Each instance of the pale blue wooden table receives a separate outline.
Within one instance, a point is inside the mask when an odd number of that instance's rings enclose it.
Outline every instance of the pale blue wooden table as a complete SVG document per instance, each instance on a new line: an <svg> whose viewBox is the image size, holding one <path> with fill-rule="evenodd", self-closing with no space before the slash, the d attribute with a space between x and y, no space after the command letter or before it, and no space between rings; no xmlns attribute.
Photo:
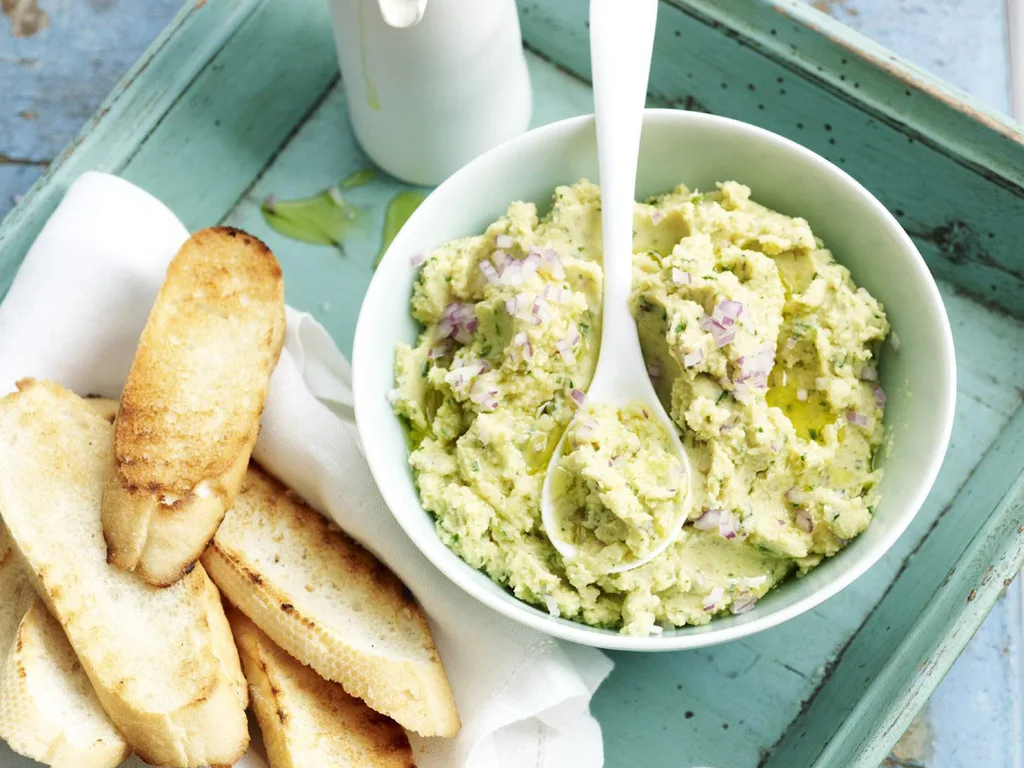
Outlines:
<svg viewBox="0 0 1024 768"><path fill-rule="evenodd" d="M181 0L148 0L143 4L122 0L25 0L4 5L24 10L0 22L0 219L90 116L114 84L180 7ZM886 763L909 768L1024 768L1024 621L1019 579L1009 589L934 696L924 713ZM1010 111L1005 0L819 0L812 4L1002 111Z"/></svg>

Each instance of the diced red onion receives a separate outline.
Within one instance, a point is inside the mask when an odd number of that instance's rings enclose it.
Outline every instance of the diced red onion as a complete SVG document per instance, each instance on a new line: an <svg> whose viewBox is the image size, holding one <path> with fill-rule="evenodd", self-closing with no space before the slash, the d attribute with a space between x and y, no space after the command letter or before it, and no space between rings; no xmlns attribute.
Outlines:
<svg viewBox="0 0 1024 768"><path fill-rule="evenodd" d="M771 449L774 453L778 453L783 449L784 445L783 440L779 439L774 439L770 444Z"/></svg>
<svg viewBox="0 0 1024 768"><path fill-rule="evenodd" d="M713 508L704 511L702 515L694 520L693 525L699 530L714 530L718 528L721 511Z"/></svg>
<svg viewBox="0 0 1024 768"><path fill-rule="evenodd" d="M714 321L723 327L731 327L742 314L744 307L743 303L728 299L724 299L714 309L712 317Z"/></svg>
<svg viewBox="0 0 1024 768"><path fill-rule="evenodd" d="M535 274L542 261L542 257L540 253L536 251L531 251L523 261L519 262L521 282L531 279Z"/></svg>
<svg viewBox="0 0 1024 768"><path fill-rule="evenodd" d="M736 615L740 615L750 611L755 607L757 600L754 596L748 595L739 597L733 601L730 609L732 614Z"/></svg>
<svg viewBox="0 0 1024 768"><path fill-rule="evenodd" d="M729 329L729 330L719 335L714 334L717 347L720 348L730 343L734 338L736 333L735 329Z"/></svg>
<svg viewBox="0 0 1024 768"><path fill-rule="evenodd" d="M814 528L814 524L812 519L808 510L801 508L796 510L794 517L795 524L802 530L808 533L812 532Z"/></svg>
<svg viewBox="0 0 1024 768"><path fill-rule="evenodd" d="M739 521L734 512L726 510L721 513L719 520L719 532L725 539L730 540L736 537L739 531Z"/></svg>
<svg viewBox="0 0 1024 768"><path fill-rule="evenodd" d="M800 388L796 390L796 394L797 400L802 402L807 401L808 397L808 390Z"/></svg>
<svg viewBox="0 0 1024 768"><path fill-rule="evenodd" d="M576 430L576 436L581 439L588 439L595 429L597 429L599 425L595 419L591 418L587 418Z"/></svg>
<svg viewBox="0 0 1024 768"><path fill-rule="evenodd" d="M873 390L874 397L876 406L883 409L887 401L887 397L881 386L875 386Z"/></svg>
<svg viewBox="0 0 1024 768"><path fill-rule="evenodd" d="M461 326L456 326L452 336L455 340L461 344L469 344L472 340L472 335L476 330L479 322L475 319Z"/></svg>
<svg viewBox="0 0 1024 768"><path fill-rule="evenodd" d="M577 406L581 406L585 403L586 395L582 390L578 389L572 389L570 393L571 399L575 402Z"/></svg>
<svg viewBox="0 0 1024 768"><path fill-rule="evenodd" d="M532 344L526 332L518 332L513 339L514 344L522 349L522 358L527 361L532 360L534 351Z"/></svg>
<svg viewBox="0 0 1024 768"><path fill-rule="evenodd" d="M432 346L427 353L427 358L433 360L444 356L450 352L452 345L452 339L448 338L444 338L438 343Z"/></svg>
<svg viewBox="0 0 1024 768"><path fill-rule="evenodd" d="M898 354L902 351L902 343L900 338L894 329L890 335L890 339L893 350Z"/></svg>
<svg viewBox="0 0 1024 768"><path fill-rule="evenodd" d="M559 280L563 279L565 275L564 267L556 251L551 248L546 248L541 255L542 261L539 267L556 279Z"/></svg>
<svg viewBox="0 0 1024 768"><path fill-rule="evenodd" d="M656 209L650 213L650 218L653 225L657 225L665 216L664 212L658 209Z"/></svg>
<svg viewBox="0 0 1024 768"><path fill-rule="evenodd" d="M767 378L774 365L774 350L770 344L764 344L756 352L750 355L741 356L737 361L741 368L736 382L750 382L762 388L767 387Z"/></svg>
<svg viewBox="0 0 1024 768"><path fill-rule="evenodd" d="M683 271L673 266L671 274L672 276L672 282L677 285L690 285L692 282L692 278L689 272Z"/></svg>
<svg viewBox="0 0 1024 768"><path fill-rule="evenodd" d="M784 495L787 501L794 504L800 504L805 502L809 496L801 491L795 486L793 486L786 491Z"/></svg>
<svg viewBox="0 0 1024 768"><path fill-rule="evenodd" d="M699 364L703 361L703 353L702 349L698 349L686 354L683 359L684 367L691 368Z"/></svg>
<svg viewBox="0 0 1024 768"><path fill-rule="evenodd" d="M545 302L539 297L534 300L531 311L533 316L537 319L538 323L546 319L548 315Z"/></svg>
<svg viewBox="0 0 1024 768"><path fill-rule="evenodd" d="M557 285L548 284L544 288L542 293L544 298L555 303L561 303L566 302L571 299L572 294L569 290Z"/></svg>
<svg viewBox="0 0 1024 768"><path fill-rule="evenodd" d="M720 586L716 586L712 590L703 600L702 606L705 611L710 613L718 610L720 604L724 597L724 589Z"/></svg>
<svg viewBox="0 0 1024 768"><path fill-rule="evenodd" d="M749 404L753 399L753 397L748 384L746 381L739 381L734 384L732 392L735 399L744 404Z"/></svg>
<svg viewBox="0 0 1024 768"><path fill-rule="evenodd" d="M860 379L864 381L869 381L873 382L878 380L878 376L877 371L874 367L865 365L861 370L860 375Z"/></svg>
<svg viewBox="0 0 1024 768"><path fill-rule="evenodd" d="M425 255L421 252L411 254L410 259L410 263L412 267L417 267L423 264L425 260Z"/></svg>
<svg viewBox="0 0 1024 768"><path fill-rule="evenodd" d="M554 618L560 618L560 612L556 600L550 595L545 595L544 599L547 610L550 616Z"/></svg>
<svg viewBox="0 0 1024 768"><path fill-rule="evenodd" d="M505 300L505 308L507 313L512 316L515 316L530 303L530 294L524 292L520 292L510 298Z"/></svg>
<svg viewBox="0 0 1024 768"><path fill-rule="evenodd" d="M514 240L509 234L499 234L495 236L494 241L495 246L500 249L505 249L510 248L514 245Z"/></svg>
<svg viewBox="0 0 1024 768"><path fill-rule="evenodd" d="M582 339L575 321L570 321L568 329L567 339L572 347L575 347Z"/></svg>
<svg viewBox="0 0 1024 768"><path fill-rule="evenodd" d="M715 341L717 347L720 348L731 342L735 336L735 328L727 328L714 318L705 314L701 318L699 322L701 329L711 333Z"/></svg>
<svg viewBox="0 0 1024 768"><path fill-rule="evenodd" d="M576 361L576 358L571 345L567 339L560 339L556 344L556 348L559 353L567 365L575 365Z"/></svg>
<svg viewBox="0 0 1024 768"><path fill-rule="evenodd" d="M470 390L470 400L476 404L481 406L488 410L495 410L498 405L498 391L491 382L482 379L478 379L472 383Z"/></svg>
<svg viewBox="0 0 1024 768"><path fill-rule="evenodd" d="M858 426L865 427L868 425L869 421L868 417L864 414L852 410L848 410L845 415L848 422Z"/></svg>
<svg viewBox="0 0 1024 768"><path fill-rule="evenodd" d="M487 260L483 260L479 263L479 267L489 284L496 284L500 281L500 276L498 272L491 262Z"/></svg>
<svg viewBox="0 0 1024 768"><path fill-rule="evenodd" d="M471 339L471 334L476 331L478 324L475 313L475 306L471 304L451 303L444 308L437 327L438 335L443 338L450 336L460 343L467 344Z"/></svg>

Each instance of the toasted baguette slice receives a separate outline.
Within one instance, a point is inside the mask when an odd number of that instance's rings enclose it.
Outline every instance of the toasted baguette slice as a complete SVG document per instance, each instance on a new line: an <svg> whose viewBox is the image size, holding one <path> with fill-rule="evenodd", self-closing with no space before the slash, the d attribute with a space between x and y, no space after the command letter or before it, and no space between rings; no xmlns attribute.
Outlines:
<svg viewBox="0 0 1024 768"><path fill-rule="evenodd" d="M80 398L53 383L22 381L18 392L0 399L0 507L15 547L30 567L40 595L63 628L110 719L141 758L156 766L200 766L233 763L247 748L246 686L217 590L200 566L169 589L153 588L135 575L107 565L100 521L100 502L112 445L112 427Z"/></svg>
<svg viewBox="0 0 1024 768"><path fill-rule="evenodd" d="M28 609L37 598L34 587L5 526L0 522L0 662L7 657L15 642L20 623ZM0 473L5 468L0 467Z"/></svg>
<svg viewBox="0 0 1024 768"><path fill-rule="evenodd" d="M103 710L63 631L36 595L28 570L23 566L4 526L0 523L0 738L19 754L61 768L113 768L127 758L130 750Z"/></svg>
<svg viewBox="0 0 1024 768"><path fill-rule="evenodd" d="M202 561L223 594L286 652L401 725L424 736L453 736L460 725L451 689L421 608L402 583L378 560L253 464L240 492Z"/></svg>
<svg viewBox="0 0 1024 768"><path fill-rule="evenodd" d="M238 230L220 227L200 231L186 242L171 263L144 330L125 385L116 422L114 462L103 498L103 525L110 562L125 570L137 570L147 582L164 587L175 582L199 559L238 490L257 436L271 374L281 351L285 327L282 272L274 256L262 242Z"/></svg>
<svg viewBox="0 0 1024 768"><path fill-rule="evenodd" d="M36 599L21 621L15 643L0 671L0 735L16 752L56 768L117 768L129 755L131 750L101 706L91 683L83 670L62 629L40 600Z"/></svg>
<svg viewBox="0 0 1024 768"><path fill-rule="evenodd" d="M372 710L362 701L347 694L339 684L325 680L282 650L237 609L229 608L228 615L250 691L253 711L261 729L271 768L306 768L310 766L330 766L334 768L413 768L413 757L407 734L395 722Z"/></svg>

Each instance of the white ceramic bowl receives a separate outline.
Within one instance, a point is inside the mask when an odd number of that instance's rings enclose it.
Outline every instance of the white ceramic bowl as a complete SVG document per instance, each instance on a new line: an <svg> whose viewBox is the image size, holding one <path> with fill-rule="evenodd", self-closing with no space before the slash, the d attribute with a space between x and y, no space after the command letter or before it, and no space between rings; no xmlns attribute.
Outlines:
<svg viewBox="0 0 1024 768"><path fill-rule="evenodd" d="M595 130L592 116L569 119L531 131L477 158L436 189L403 227L381 262L362 306L355 337L353 366L356 417L370 467L388 505L403 528L432 563L469 594L503 614L550 635L593 646L638 650L667 650L704 646L749 635L780 623L820 604L859 577L888 550L919 510L937 475L950 435L955 403L955 361L950 327L936 285L915 246L887 210L855 180L819 156L789 140L744 123L705 114L671 110L646 111L637 182L637 199L669 190L679 183L705 190L717 181L735 179L751 187L754 200L789 215L804 217L860 285L882 301L901 344L899 354L887 342L880 365L881 382L888 396L885 423L892 450L879 458L884 469L880 503L870 527L848 547L801 579L791 579L769 594L748 614L718 618L708 625L667 631L661 636L631 637L553 617L519 600L456 556L436 536L431 516L422 509L407 461L405 436L385 397L393 385L393 351L398 341L413 342L418 332L408 304L416 271L409 257L457 237L480 233L515 200L534 201L545 211L554 188L585 177L598 180Z"/></svg>

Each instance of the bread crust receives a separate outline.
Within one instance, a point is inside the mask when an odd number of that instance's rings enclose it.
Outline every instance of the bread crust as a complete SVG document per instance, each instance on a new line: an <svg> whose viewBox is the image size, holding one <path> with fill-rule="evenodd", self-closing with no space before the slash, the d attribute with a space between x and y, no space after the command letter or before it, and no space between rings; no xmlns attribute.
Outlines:
<svg viewBox="0 0 1024 768"><path fill-rule="evenodd" d="M74 654L60 625L52 618L41 600L36 599L25 614L18 629L15 643L0 669L0 736L18 753L57 768L115 768L128 758L131 750L100 705L92 685Z"/></svg>
<svg viewBox="0 0 1024 768"><path fill-rule="evenodd" d="M224 596L284 650L328 680L340 683L348 694L363 699L370 707L423 736L453 736L460 728L454 697L421 608L399 579L368 552L253 463L241 491L201 562Z"/></svg>
<svg viewBox="0 0 1024 768"><path fill-rule="evenodd" d="M116 421L112 463L103 501L103 525L109 561L121 569L136 571L149 583L164 587L180 579L202 554L238 489L256 439L272 373L283 345L285 327L283 278L278 262L264 243L246 233L225 226L201 230L186 242L171 263L144 330L124 388Z"/></svg>
<svg viewBox="0 0 1024 768"><path fill-rule="evenodd" d="M309 766L346 766L364 768L413 768L413 757L407 734L395 722L373 711L361 701L348 695L339 684L324 680L312 670L290 656L274 643L237 609L229 608L228 613L246 678L251 690L253 710L261 729L271 768L305 768Z"/></svg>
<svg viewBox="0 0 1024 768"><path fill-rule="evenodd" d="M199 565L172 587L161 590L106 564L100 521L100 502L113 430L86 402L56 384L27 380L18 383L19 392L0 399L0 505L15 548L27 564L32 581L53 617L58 620L107 714L135 752L151 765L188 767L233 763L247 750L249 733L245 712L245 688L239 663L217 590Z"/></svg>

